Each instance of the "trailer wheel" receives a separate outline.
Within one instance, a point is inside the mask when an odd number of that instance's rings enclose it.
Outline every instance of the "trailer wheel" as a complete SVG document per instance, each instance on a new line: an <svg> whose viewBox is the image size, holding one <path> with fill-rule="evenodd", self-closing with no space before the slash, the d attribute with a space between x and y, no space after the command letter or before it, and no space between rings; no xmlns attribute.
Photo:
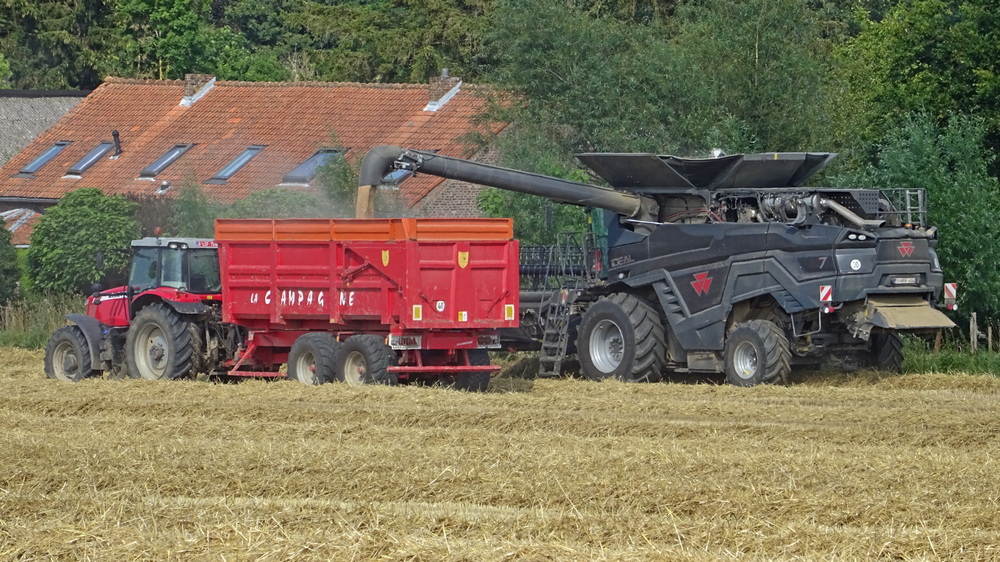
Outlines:
<svg viewBox="0 0 1000 562"><path fill-rule="evenodd" d="M880 371L895 373L900 373L902 369L903 355L902 342L897 333L891 332L880 332L871 334L870 341L870 350L868 356L868 360L869 366Z"/></svg>
<svg viewBox="0 0 1000 562"><path fill-rule="evenodd" d="M772 322L767 320L751 320L735 327L728 336L725 348L725 369L727 381L732 385L748 387L764 383L786 383L789 372L791 355L789 343L786 334Z"/></svg>
<svg viewBox="0 0 1000 562"><path fill-rule="evenodd" d="M76 326L66 326L55 331L50 338L47 344L44 360L44 370L48 378L60 380L66 382L78 382L85 378L96 375L100 373L91 369L91 354L85 337L81 329Z"/></svg>
<svg viewBox="0 0 1000 562"><path fill-rule="evenodd" d="M135 317L126 337L126 359L130 374L147 380L166 379L174 379L188 375L192 370L193 345L189 329L189 322L173 310L160 302L143 308Z"/></svg>
<svg viewBox="0 0 1000 562"><path fill-rule="evenodd" d="M396 352L386 345L382 336L370 335L356 335L347 339L340 347L335 356L335 371L337 380L355 386L377 384L395 385L398 381L396 374L388 371L388 367L396 365L398 358Z"/></svg>
<svg viewBox="0 0 1000 562"><path fill-rule="evenodd" d="M582 373L590 380L602 380L613 377L626 382L656 382L661 380L666 356L665 331L658 312L652 305L632 295L625 293L617 293L601 299L587 310L580 323L577 351Z"/></svg>
<svg viewBox="0 0 1000 562"><path fill-rule="evenodd" d="M323 333L309 333L301 336L295 340L289 354L288 363L288 380L295 380L308 385L317 385L334 381L335 361L334 357L339 346L332 334Z"/></svg>
<svg viewBox="0 0 1000 562"><path fill-rule="evenodd" d="M489 371L468 371L460 374L456 376L454 385L456 389L471 392L485 392L489 385L491 379L491 375ZM486 366L490 365L490 360L487 350L477 349L468 351L469 364L475 366Z"/></svg>

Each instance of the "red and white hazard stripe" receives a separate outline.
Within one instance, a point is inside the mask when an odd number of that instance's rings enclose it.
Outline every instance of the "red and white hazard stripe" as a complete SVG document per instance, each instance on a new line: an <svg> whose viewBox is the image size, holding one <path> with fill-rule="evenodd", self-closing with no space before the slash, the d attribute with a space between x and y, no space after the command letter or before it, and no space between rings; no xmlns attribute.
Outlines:
<svg viewBox="0 0 1000 562"><path fill-rule="evenodd" d="M828 285L820 286L820 302L832 302L832 286Z"/></svg>
<svg viewBox="0 0 1000 562"><path fill-rule="evenodd" d="M957 283L944 283L944 299L957 299Z"/></svg>

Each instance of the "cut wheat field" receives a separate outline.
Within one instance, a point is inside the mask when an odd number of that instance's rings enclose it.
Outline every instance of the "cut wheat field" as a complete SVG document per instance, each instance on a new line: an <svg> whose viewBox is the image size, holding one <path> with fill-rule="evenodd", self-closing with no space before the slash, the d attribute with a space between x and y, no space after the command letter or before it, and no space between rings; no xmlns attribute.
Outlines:
<svg viewBox="0 0 1000 562"><path fill-rule="evenodd" d="M41 353L2 348L0 408L0 560L547 560L1000 559L1000 379L984 375L816 376L785 387L736 388L707 384L633 385L562 380L494 380L495 392L478 395L429 387L308 387L292 382L221 384L190 381L87 381L74 385L43 379Z"/></svg>

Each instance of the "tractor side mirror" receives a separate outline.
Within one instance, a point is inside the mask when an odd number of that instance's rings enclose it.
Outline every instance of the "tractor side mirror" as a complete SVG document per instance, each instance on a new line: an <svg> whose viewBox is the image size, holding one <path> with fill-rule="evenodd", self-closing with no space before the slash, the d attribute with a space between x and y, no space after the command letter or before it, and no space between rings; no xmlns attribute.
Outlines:
<svg viewBox="0 0 1000 562"><path fill-rule="evenodd" d="M103 271L105 263L105 257L104 252L99 250L95 256L95 261L97 269Z"/></svg>

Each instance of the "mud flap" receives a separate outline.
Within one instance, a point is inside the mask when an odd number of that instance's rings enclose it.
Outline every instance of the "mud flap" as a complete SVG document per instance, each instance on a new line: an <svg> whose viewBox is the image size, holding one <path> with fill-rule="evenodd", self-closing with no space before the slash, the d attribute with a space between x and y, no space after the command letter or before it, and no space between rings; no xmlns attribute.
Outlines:
<svg viewBox="0 0 1000 562"><path fill-rule="evenodd" d="M871 297L862 305L857 306L853 311L848 312L847 324L854 336L867 340L873 327L896 331L909 331L951 328L956 326L946 315L930 306L928 302L918 295L910 296L885 296Z"/></svg>

